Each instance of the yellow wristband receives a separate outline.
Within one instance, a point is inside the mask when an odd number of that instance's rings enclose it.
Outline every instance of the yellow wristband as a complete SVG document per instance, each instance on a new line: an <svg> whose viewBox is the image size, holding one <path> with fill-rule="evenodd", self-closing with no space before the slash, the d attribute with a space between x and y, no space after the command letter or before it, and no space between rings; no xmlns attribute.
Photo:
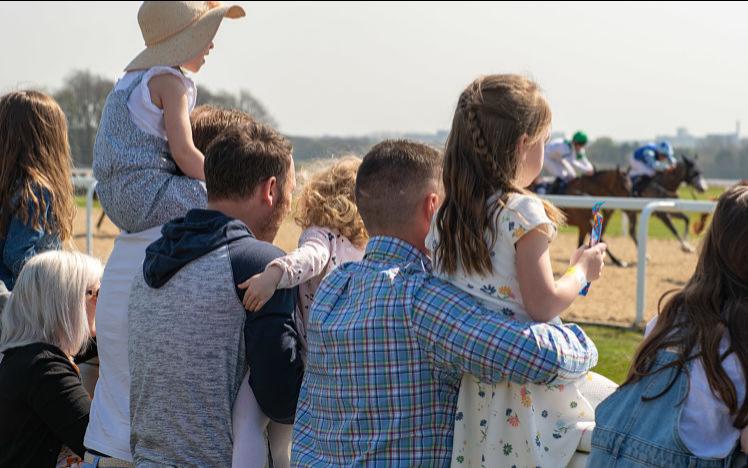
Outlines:
<svg viewBox="0 0 748 468"><path fill-rule="evenodd" d="M565 273L565 275L572 275L576 278L580 285L580 289L585 287L588 282L585 274L579 269L575 266L570 266Z"/></svg>

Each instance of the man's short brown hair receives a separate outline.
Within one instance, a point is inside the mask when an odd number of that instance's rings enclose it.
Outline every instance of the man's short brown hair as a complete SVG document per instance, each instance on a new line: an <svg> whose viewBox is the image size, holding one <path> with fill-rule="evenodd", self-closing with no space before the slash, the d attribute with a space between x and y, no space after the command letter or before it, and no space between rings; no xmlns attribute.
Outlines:
<svg viewBox="0 0 748 468"><path fill-rule="evenodd" d="M193 143L198 150L205 154L210 143L225 129L234 124L253 123L254 119L247 113L234 109L227 109L210 105L202 105L195 108L191 115L191 123Z"/></svg>
<svg viewBox="0 0 748 468"><path fill-rule="evenodd" d="M439 151L427 145L407 140L385 140L372 148L365 156L357 172L356 185L356 203L367 230L371 231L405 226L411 220L417 206L425 195L430 183L439 183L442 166L442 157Z"/></svg>
<svg viewBox="0 0 748 468"><path fill-rule="evenodd" d="M255 122L234 124L225 129L211 142L206 151L205 171L208 200L235 199L244 199L251 195L261 183L271 177L276 177L279 188L283 194L283 188L292 160L292 147L289 141L269 126Z"/></svg>

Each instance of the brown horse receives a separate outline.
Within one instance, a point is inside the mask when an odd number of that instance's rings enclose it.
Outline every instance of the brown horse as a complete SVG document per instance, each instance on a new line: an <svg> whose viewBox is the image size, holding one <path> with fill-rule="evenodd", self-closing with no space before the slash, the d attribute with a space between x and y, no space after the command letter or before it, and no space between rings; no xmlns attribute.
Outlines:
<svg viewBox="0 0 748 468"><path fill-rule="evenodd" d="M702 233L706 226L706 221L710 215L706 213L703 213L698 220L694 223L693 228L694 234L699 235ZM743 179L735 185L737 186L748 186L748 179ZM713 201L717 201L714 198Z"/></svg>
<svg viewBox="0 0 748 468"><path fill-rule="evenodd" d="M706 192L707 186L700 168L695 161L681 155L682 160L678 162L674 168L668 171L657 173L638 196L646 198L678 198L677 191L682 183L686 183L700 193ZM686 252L694 252L695 250L687 241L690 221L688 216L682 213L655 212L654 216L658 217L681 243L681 249ZM636 235L638 212L626 210L625 212L629 220L629 233L634 242L638 247ZM684 235L680 235L674 226L671 218L681 219L685 224Z"/></svg>
<svg viewBox="0 0 748 468"><path fill-rule="evenodd" d="M575 178L568 183L565 195L579 195L625 197L630 196L631 190L631 182L627 172L617 167L617 169L597 171L592 175ZM590 234L592 226L592 218L590 209L572 209L566 208L567 224L571 226L576 226L578 230L578 247L583 244L586 236ZM602 228L601 241L612 210L603 210L604 219ZM608 254L615 265L622 267L628 266L611 253L608 248Z"/></svg>

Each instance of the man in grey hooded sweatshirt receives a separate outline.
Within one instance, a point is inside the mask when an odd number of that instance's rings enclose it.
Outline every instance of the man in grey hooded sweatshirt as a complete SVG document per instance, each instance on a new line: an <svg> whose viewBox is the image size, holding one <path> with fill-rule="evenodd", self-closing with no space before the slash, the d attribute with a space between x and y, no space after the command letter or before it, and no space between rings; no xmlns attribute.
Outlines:
<svg viewBox="0 0 748 468"><path fill-rule="evenodd" d="M295 289L279 290L260 311L247 315L241 301L244 291L237 288L237 284L262 271L268 263L285 253L271 244L285 215L289 212L295 178L290 144L274 130L261 124L240 124L225 131L212 142L206 152L205 170L208 199L207 209L195 209L163 226L161 238L147 248L142 274L135 279L131 290L129 308L129 338L131 450L137 466L230 466L232 461L232 407L247 367L251 369L249 385L262 412L273 421L285 424L293 422L303 370L297 329L293 320L296 296Z"/></svg>

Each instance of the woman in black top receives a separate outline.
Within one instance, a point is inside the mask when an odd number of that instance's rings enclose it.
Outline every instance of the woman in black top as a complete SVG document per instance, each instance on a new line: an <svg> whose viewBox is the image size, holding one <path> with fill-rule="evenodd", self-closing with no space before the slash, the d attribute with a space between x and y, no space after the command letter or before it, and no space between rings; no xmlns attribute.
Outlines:
<svg viewBox="0 0 748 468"><path fill-rule="evenodd" d="M73 360L91 335L96 299L102 268L97 260L77 252L49 251L32 258L22 269L12 295L0 317L0 442L0 467L55 467L61 461L84 455L83 440L89 417L90 399L82 385L78 369Z"/></svg>

